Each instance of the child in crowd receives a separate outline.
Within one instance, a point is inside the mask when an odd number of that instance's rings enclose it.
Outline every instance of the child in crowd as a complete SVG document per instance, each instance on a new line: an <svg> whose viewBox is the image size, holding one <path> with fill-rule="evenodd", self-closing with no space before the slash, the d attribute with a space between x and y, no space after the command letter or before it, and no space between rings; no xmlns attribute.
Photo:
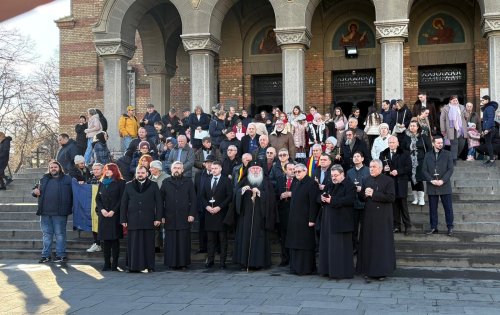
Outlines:
<svg viewBox="0 0 500 315"><path fill-rule="evenodd" d="M474 123L469 122L467 132L469 137L468 138L468 152L467 161L474 161L475 159L476 147L480 145L480 134L477 130L476 128L476 124Z"/></svg>

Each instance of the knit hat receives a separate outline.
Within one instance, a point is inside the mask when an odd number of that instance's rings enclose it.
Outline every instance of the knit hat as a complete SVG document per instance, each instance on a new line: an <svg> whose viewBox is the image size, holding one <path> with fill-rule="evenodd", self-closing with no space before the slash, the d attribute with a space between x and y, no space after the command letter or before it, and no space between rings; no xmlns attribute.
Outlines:
<svg viewBox="0 0 500 315"><path fill-rule="evenodd" d="M140 149L144 146L147 146L148 150L150 149L150 143L147 141L141 141L138 146L139 150Z"/></svg>
<svg viewBox="0 0 500 315"><path fill-rule="evenodd" d="M128 106L127 107L127 111L134 110L135 110L135 107L131 105L130 105Z"/></svg>
<svg viewBox="0 0 500 315"><path fill-rule="evenodd" d="M332 137L328 137L325 142L331 142L335 147L337 143L337 139L335 137L331 136Z"/></svg>
<svg viewBox="0 0 500 315"><path fill-rule="evenodd" d="M471 128L476 128L476 124L472 122L468 122L468 127Z"/></svg>
<svg viewBox="0 0 500 315"><path fill-rule="evenodd" d="M155 160L150 163L150 168L154 168L160 170L164 169L163 168L163 166L161 162L157 160Z"/></svg>
<svg viewBox="0 0 500 315"><path fill-rule="evenodd" d="M76 155L74 158L74 163L76 164L83 163L85 162L85 158L84 157L80 155Z"/></svg>

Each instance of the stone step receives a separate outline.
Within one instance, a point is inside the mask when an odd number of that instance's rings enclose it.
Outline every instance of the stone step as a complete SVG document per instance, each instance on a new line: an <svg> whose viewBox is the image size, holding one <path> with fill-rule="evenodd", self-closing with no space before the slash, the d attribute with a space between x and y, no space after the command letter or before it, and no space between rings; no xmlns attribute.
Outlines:
<svg viewBox="0 0 500 315"><path fill-rule="evenodd" d="M41 239L42 233L39 224L36 228L30 229L26 229L6 228L0 229L0 238L5 239ZM68 224L69 230L68 227L66 232L67 236L67 239L85 239L92 240L92 233L83 231L76 231L72 230Z"/></svg>
<svg viewBox="0 0 500 315"><path fill-rule="evenodd" d="M441 242L427 242L423 243L407 242L396 242L396 253L408 253L424 255L437 254L441 255L446 254L456 255L457 254L466 254L469 256L475 256L482 255L495 256L500 265L500 248L497 244L491 243L473 243L475 244L454 242L447 243L445 247Z"/></svg>
<svg viewBox="0 0 500 315"><path fill-rule="evenodd" d="M38 206L36 202L33 202L37 199L33 199L31 203L0 203L0 212L31 212L35 213L37 209Z"/></svg>
<svg viewBox="0 0 500 315"><path fill-rule="evenodd" d="M13 229L22 230L22 229L33 230L40 228L40 221L39 217L35 217L34 219L30 220L1 220L0 223L0 229L9 229L9 228ZM67 229L71 229L73 223L70 216L68 221L67 224Z"/></svg>
<svg viewBox="0 0 500 315"><path fill-rule="evenodd" d="M457 179L453 180L454 187L483 187L498 188L500 185L500 179L486 179L475 177L468 179Z"/></svg>
<svg viewBox="0 0 500 315"><path fill-rule="evenodd" d="M43 246L40 232L40 237L36 239L27 239L17 238L13 239L11 238L0 238L0 248L5 249L31 249L40 250ZM84 251L89 248L92 243L93 243L92 239L75 239L67 238L67 248L73 250L80 250ZM123 242L122 247L125 248L125 242ZM55 241L53 247L55 249Z"/></svg>
<svg viewBox="0 0 500 315"><path fill-rule="evenodd" d="M481 255L471 256L467 254L463 255L459 254L454 255L448 254L436 254L424 255L408 253L397 253L396 257L397 261L397 266L404 267L431 267L454 268L500 268L500 257L485 255Z"/></svg>
<svg viewBox="0 0 500 315"><path fill-rule="evenodd" d="M29 195L14 197L4 196L0 196L0 205L3 204L8 204L6 203L12 204L12 203L16 204L27 203L31 203L29 204L36 202L37 199L29 194Z"/></svg>
<svg viewBox="0 0 500 315"><path fill-rule="evenodd" d="M453 201L453 208L454 212L474 212L478 211L483 212L489 211L494 212L500 211L500 206L498 202L492 201L478 201L463 200L459 201ZM421 212L428 213L429 209L428 202L426 199L426 204L423 206L414 205L410 203L409 206L409 212L412 213ZM438 207L438 211L442 211L443 209L441 202L439 202Z"/></svg>
<svg viewBox="0 0 500 315"><path fill-rule="evenodd" d="M483 213L479 212L471 213L458 213L454 210L454 222L458 223L479 222L500 222L500 212L489 212ZM417 213L410 213L410 218L413 223L420 222L429 222L429 216L428 212L426 213L419 212ZM439 215L439 221L444 220L444 214L440 213L443 215Z"/></svg>
<svg viewBox="0 0 500 315"><path fill-rule="evenodd" d="M468 170L460 171L454 171L452 178L453 180L464 179L498 179L500 176L500 174L496 172L491 172L484 169L474 172L470 171L467 169Z"/></svg>
<svg viewBox="0 0 500 315"><path fill-rule="evenodd" d="M7 220L9 221L14 220L25 220L32 221L37 219L37 217L39 221L39 216L36 216L35 212L28 211L24 212L14 211L0 211L0 221Z"/></svg>

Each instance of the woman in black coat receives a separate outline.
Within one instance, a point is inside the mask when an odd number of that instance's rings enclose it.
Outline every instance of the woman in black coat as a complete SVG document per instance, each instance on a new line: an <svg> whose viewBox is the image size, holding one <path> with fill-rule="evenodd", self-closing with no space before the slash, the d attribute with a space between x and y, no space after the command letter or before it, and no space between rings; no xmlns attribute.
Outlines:
<svg viewBox="0 0 500 315"><path fill-rule="evenodd" d="M119 239L123 237L123 229L120 223L120 207L121 199L125 186L125 182L122 178L121 174L116 164L111 163L106 165L103 170L103 176L100 181L96 198L96 210L99 222L98 227L98 239L103 243L104 264L103 271L117 271L120 246ZM111 256L114 258L111 263Z"/></svg>
<svg viewBox="0 0 500 315"><path fill-rule="evenodd" d="M338 165L334 165L331 170L332 178L333 182L329 184L323 195L318 199L324 204L321 221L321 230L319 253L319 263L318 274L337 279L352 278L354 274L353 247L352 240L352 233L354 229L354 203L356 199L356 187L352 181L345 176L342 166Z"/></svg>
<svg viewBox="0 0 500 315"><path fill-rule="evenodd" d="M189 115L188 119L188 123L191 133L190 143L192 144L193 149L197 149L201 148L202 144L202 139L195 139L195 130L202 131L207 131L208 133L210 121L210 115L203 112L201 106L196 106L194 112Z"/></svg>
<svg viewBox="0 0 500 315"><path fill-rule="evenodd" d="M11 137L6 137L4 133L0 131L0 190L5 190L6 188L5 177L5 170L8 164L10 151L10 143L12 139Z"/></svg>

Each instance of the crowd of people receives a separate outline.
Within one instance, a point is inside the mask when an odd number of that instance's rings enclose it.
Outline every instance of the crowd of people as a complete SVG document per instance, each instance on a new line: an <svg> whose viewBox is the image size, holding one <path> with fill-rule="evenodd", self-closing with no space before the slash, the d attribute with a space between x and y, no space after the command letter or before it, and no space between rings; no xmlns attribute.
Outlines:
<svg viewBox="0 0 500 315"><path fill-rule="evenodd" d="M484 138L485 167L494 165L497 130L494 116L498 105L487 96L482 97L482 120L471 103L460 105L457 96L450 96L450 102L439 110L421 93L411 110L402 100L383 100L380 110L373 105L364 119L358 107L347 117L339 106L322 116L314 106L307 115L297 105L290 114L276 108L270 113L263 111L253 117L245 109L238 115L235 108L218 105L210 114L197 107L192 112L185 110L180 118L173 107L162 117L150 103L142 119L137 118L134 106L129 106L118 122L124 155L113 157L106 145L105 118L94 109L88 109L88 122L84 115L75 127L76 141L64 133L59 135L60 149L55 160L49 163L49 169L33 192L38 199L38 214L42 216L43 250L40 262L50 261L52 238L56 236L56 261L66 261L64 225L71 210L71 180L98 185L95 211L99 219L98 232L94 234L94 242L88 251L104 251L104 270L117 270L121 238L127 234L126 271L133 272L155 269L155 252L164 252L164 264L171 269L185 269L191 264L191 229L194 221L198 222L199 253L206 253L206 268L214 268L216 253L219 253L219 268L226 269L229 236L235 234L231 262L247 270L271 267L270 235L276 233L280 241L282 266L289 266L291 273L300 275L316 273L333 278L352 278L357 271L369 281L390 276L396 266L394 233L410 234L412 225L408 209L408 185L411 184L414 205L425 205L425 189L428 196L430 219L429 235L438 233L437 206L440 197L446 214L447 235L453 235L453 216L451 178L455 164L467 144L467 160L475 159Z"/></svg>

